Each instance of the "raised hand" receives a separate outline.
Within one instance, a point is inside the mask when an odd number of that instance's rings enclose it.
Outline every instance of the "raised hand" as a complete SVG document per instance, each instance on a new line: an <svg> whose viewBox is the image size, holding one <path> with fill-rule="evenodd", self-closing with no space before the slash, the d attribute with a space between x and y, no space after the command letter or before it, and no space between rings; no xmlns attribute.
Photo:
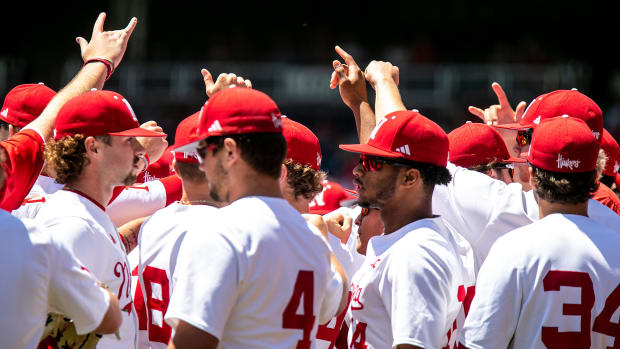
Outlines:
<svg viewBox="0 0 620 349"><path fill-rule="evenodd" d="M145 151L149 158L151 164L157 161L161 157L168 145L166 137L136 137L136 140L144 147ZM151 131L163 133L163 129L154 121L148 121L139 126L144 129L146 129Z"/></svg>
<svg viewBox="0 0 620 349"><path fill-rule="evenodd" d="M330 88L333 89L339 86L339 92L344 103L350 108L357 108L361 102L368 102L367 98L366 81L363 73L351 55L350 55L340 47L336 45L335 50L344 61L344 65L338 60L334 60L332 64L334 71L332 74L330 82Z"/></svg>
<svg viewBox="0 0 620 349"><path fill-rule="evenodd" d="M498 99L499 104L494 104L483 110L473 106L469 106L468 111L478 117L488 125L498 125L519 122L524 112L527 105L526 102L522 101L517 105L516 109L513 110L509 102L503 89L497 82L493 82L491 86Z"/></svg>
<svg viewBox="0 0 620 349"><path fill-rule="evenodd" d="M208 97L210 97L217 92L227 87L236 86L248 88L252 88L252 84L250 80L244 79L244 78L233 73L224 73L220 74L215 82L214 81L212 75L208 70L203 68L201 71L205 85L206 93Z"/></svg>
<svg viewBox="0 0 620 349"><path fill-rule="evenodd" d="M80 45L82 59L86 62L91 59L98 58L108 60L112 65L115 70L118 67L125 53L128 41L137 23L136 17L132 18L126 28L120 30L110 31L104 31L104 24L106 17L106 13L101 13L94 24L92 35L90 41L78 36L75 41Z"/></svg>
<svg viewBox="0 0 620 349"><path fill-rule="evenodd" d="M399 84L399 68L393 65L389 62L380 61L376 61L372 60L366 68L364 73L366 80L370 83L372 87L376 90L376 85L382 81L391 80L397 85Z"/></svg>

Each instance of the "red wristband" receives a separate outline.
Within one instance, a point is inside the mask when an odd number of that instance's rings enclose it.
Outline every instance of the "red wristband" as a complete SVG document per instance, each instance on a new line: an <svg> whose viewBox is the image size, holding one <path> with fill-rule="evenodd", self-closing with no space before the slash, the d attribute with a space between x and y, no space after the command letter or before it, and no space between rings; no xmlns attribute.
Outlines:
<svg viewBox="0 0 620 349"><path fill-rule="evenodd" d="M93 58L84 62L83 66L84 66L90 63L97 62L103 63L106 66L107 70L107 75L105 80L107 81L110 77L113 71L113 66L112 62L106 59L102 58Z"/></svg>

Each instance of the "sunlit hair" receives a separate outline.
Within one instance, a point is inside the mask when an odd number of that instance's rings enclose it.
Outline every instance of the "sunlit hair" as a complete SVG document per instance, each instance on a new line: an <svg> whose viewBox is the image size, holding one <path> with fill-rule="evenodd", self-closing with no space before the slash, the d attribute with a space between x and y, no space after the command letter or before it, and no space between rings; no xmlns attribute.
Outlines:
<svg viewBox="0 0 620 349"><path fill-rule="evenodd" d="M309 200L322 191L323 188L321 184L326 178L326 173L319 170L318 171L307 165L302 165L294 162L290 159L287 159L284 163L287 169L287 182L290 187L293 188L295 197L301 196Z"/></svg>
<svg viewBox="0 0 620 349"><path fill-rule="evenodd" d="M56 182L60 184L65 184L70 183L78 179L84 169L90 162L85 147L85 137L79 133L73 136L66 136L59 140L51 140L47 142L44 154L48 165L55 176ZM109 135L95 136L95 138L103 142L104 144L111 145L111 139Z"/></svg>

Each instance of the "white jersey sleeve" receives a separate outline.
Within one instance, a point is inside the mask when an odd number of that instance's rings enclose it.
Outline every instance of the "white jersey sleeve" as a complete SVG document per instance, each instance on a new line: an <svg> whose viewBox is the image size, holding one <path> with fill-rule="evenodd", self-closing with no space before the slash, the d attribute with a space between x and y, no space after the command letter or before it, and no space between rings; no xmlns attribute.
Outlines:
<svg viewBox="0 0 620 349"><path fill-rule="evenodd" d="M57 243L57 253L56 260L52 263L53 267L50 282L49 305L52 312L62 313L74 321L77 333L81 335L92 331L98 327L107 311L109 304L109 293L97 285L97 281L65 247Z"/></svg>
<svg viewBox="0 0 620 349"><path fill-rule="evenodd" d="M12 211L11 214L16 217L22 219L35 219L39 211L45 203L47 199L47 194L42 194L40 195L35 195L27 197L22 203L20 207Z"/></svg>
<svg viewBox="0 0 620 349"><path fill-rule="evenodd" d="M228 239L222 234L217 233L217 228L208 234L201 231L188 231L181 245L177 267L174 279L174 289L166 315L166 319L174 328L179 320L181 320L220 339L230 312L235 303L239 278L239 270L243 268L240 264L235 250ZM195 258L199 256L203 256L205 251L210 251L209 258Z"/></svg>
<svg viewBox="0 0 620 349"><path fill-rule="evenodd" d="M166 206L167 196L166 189L161 181L152 181L147 183L128 186L109 204L106 210L115 226L120 226L134 219L152 215L154 212Z"/></svg>

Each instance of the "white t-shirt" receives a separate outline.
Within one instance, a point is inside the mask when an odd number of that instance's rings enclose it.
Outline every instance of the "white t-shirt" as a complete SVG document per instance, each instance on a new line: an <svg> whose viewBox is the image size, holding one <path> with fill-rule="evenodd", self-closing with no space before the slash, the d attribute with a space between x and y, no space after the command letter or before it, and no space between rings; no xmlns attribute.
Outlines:
<svg viewBox="0 0 620 349"><path fill-rule="evenodd" d="M614 342L620 340L606 334L618 333L618 307L620 303L620 255L617 250L620 245L620 234L608 229L587 217L575 215L552 214L532 224L515 230L497 240L480 270L476 293L459 340L469 348L565 348L573 347L594 348L612 347Z"/></svg>
<svg viewBox="0 0 620 349"><path fill-rule="evenodd" d="M132 186L128 186L107 206L106 211L115 226L120 226L132 220L150 215L157 210L165 207L167 199L166 189L161 181L157 180L142 184L137 184ZM53 181L50 177L40 176L36 183L47 183L43 186L35 186L19 208L13 211L12 214L20 219L29 218L34 219L47 200L49 196L59 190L64 186L56 183L50 184L50 180ZM41 190L44 186L48 191Z"/></svg>
<svg viewBox="0 0 620 349"><path fill-rule="evenodd" d="M93 276L82 268L81 264L56 238L30 221L21 221L0 209L0 224L2 228L2 244L0 244L0 266L2 266L2 281L0 285L0 307L2 314L0 321L2 332L0 336L0 348L36 348L42 334L48 312L61 313L73 319L78 334L84 334L92 331L100 325L109 305L109 294L98 286Z"/></svg>
<svg viewBox="0 0 620 349"><path fill-rule="evenodd" d="M469 241L473 249L476 260L476 271L480 267L493 243L500 237L510 231L529 224L538 219L539 209L532 192L523 192L522 187L519 183L506 184L481 173L456 166L449 162L448 167L453 177L452 181L448 185L436 186L433 195L433 213L441 216L463 236ZM593 200L589 200L588 215L602 224L620 232L620 217L616 213Z"/></svg>
<svg viewBox="0 0 620 349"><path fill-rule="evenodd" d="M122 322L119 332L120 340L113 334L103 336L98 344L98 348L135 348L137 341L137 318L132 299L130 270L125 250L115 226L102 208L89 198L82 194L66 190L61 190L49 196L46 204L42 207L37 216L37 221L62 244L75 255L94 276L106 285L117 295L122 312Z"/></svg>
<svg viewBox="0 0 620 349"><path fill-rule="evenodd" d="M426 348L441 348L455 341L454 330L454 323L461 309L465 291L468 285L473 285L474 263L472 250L468 242L438 217L414 221L390 234L371 238L367 249L366 260L361 268L352 278L352 298L347 316L350 320L348 339L349 348L390 348L400 344L409 344Z"/></svg>
<svg viewBox="0 0 620 349"><path fill-rule="evenodd" d="M281 198L261 197L244 197L219 210L213 215L196 217L182 243L174 283L175 287L165 319L174 327L179 319L219 339L219 348L294 348L300 341L312 345L315 341L316 330L321 321L325 322L335 315L336 308L320 313L325 303L338 305L331 297L339 300L342 295L324 292L336 276L330 266L330 248L317 229L309 225L301 215L287 202Z"/></svg>
<svg viewBox="0 0 620 349"><path fill-rule="evenodd" d="M142 224L140 231L136 255L138 263L137 270L140 280L139 284L134 289L134 302L139 322L139 348L167 348L171 333L171 328L164 320L164 316L168 307L174 287L173 283L180 245L187 231L187 223L196 220L196 217L202 217L207 216L218 209L214 207L203 205L184 205L176 202L158 211Z"/></svg>

